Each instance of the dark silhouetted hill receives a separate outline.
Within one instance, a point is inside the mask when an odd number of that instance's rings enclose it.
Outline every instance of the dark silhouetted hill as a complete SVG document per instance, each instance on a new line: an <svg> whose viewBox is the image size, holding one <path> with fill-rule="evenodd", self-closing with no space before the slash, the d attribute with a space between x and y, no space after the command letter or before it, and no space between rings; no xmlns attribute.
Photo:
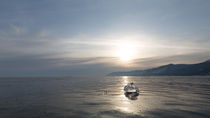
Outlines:
<svg viewBox="0 0 210 118"><path fill-rule="evenodd" d="M136 70L125 72L113 72L109 74L107 75L109 76L185 76L202 75L210 75L210 60L204 62L195 64L170 64L154 68L143 70Z"/></svg>

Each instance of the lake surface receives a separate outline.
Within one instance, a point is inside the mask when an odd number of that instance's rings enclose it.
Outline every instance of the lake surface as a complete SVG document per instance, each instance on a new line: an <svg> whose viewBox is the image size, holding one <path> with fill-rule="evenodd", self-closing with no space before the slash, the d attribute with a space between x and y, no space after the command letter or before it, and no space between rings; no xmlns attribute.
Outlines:
<svg viewBox="0 0 210 118"><path fill-rule="evenodd" d="M117 117L122 118L126 117L131 118L210 118L210 77L202 77L197 76L193 77L95 77L93 78L89 77L73 78L75 77L47 78L0 78L0 118L84 118L113 118ZM134 82L140 90L140 95L136 97L127 97L124 95L123 88L128 82Z"/></svg>

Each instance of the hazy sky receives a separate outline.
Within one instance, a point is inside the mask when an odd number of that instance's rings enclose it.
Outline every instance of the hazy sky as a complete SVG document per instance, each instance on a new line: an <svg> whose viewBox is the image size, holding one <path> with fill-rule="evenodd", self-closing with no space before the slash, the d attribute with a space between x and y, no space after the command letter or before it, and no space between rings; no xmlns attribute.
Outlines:
<svg viewBox="0 0 210 118"><path fill-rule="evenodd" d="M75 76L96 75L104 75L113 71L139 69L149 68L169 63L194 63L210 59L210 14L210 0L0 0L0 76L38 76L71 75Z"/></svg>

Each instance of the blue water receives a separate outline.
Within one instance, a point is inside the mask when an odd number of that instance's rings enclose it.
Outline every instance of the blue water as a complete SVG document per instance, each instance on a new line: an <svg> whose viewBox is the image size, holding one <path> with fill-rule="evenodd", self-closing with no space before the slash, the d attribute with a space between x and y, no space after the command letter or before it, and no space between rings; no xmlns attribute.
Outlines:
<svg viewBox="0 0 210 118"><path fill-rule="evenodd" d="M73 78L75 77L41 78L0 78L0 118L84 118L111 118L116 117L123 118L127 117L134 118L210 118L210 77L202 77L196 76L198 77L95 77L93 78L89 77ZM123 88L128 82L134 82L140 90L140 95L136 97L127 97L124 95Z"/></svg>

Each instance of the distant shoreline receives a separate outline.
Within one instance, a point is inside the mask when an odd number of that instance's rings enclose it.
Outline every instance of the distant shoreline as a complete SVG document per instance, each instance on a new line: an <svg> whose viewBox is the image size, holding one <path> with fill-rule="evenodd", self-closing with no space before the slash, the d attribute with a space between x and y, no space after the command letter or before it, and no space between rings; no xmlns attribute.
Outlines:
<svg viewBox="0 0 210 118"><path fill-rule="evenodd" d="M193 64L170 64L161 66L154 68L143 70L135 70L124 72L113 72L106 75L109 76L210 76L210 60L207 60L207 61L199 63Z"/></svg>

